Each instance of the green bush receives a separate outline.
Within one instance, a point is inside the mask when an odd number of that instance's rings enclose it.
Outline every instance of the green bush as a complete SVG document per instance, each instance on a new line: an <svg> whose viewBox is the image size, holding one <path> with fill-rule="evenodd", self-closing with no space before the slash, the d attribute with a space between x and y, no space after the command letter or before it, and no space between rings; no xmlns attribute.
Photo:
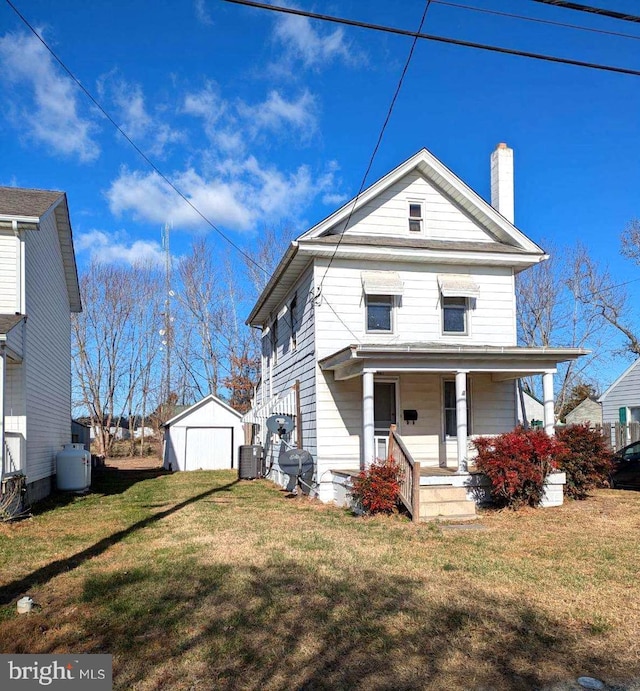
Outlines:
<svg viewBox="0 0 640 691"><path fill-rule="evenodd" d="M557 430L556 436L565 446L567 450L559 459L559 469L565 472L567 479L565 489L566 494L573 499L585 499L588 495L588 491L595 488L609 486L609 476L612 469L612 454L606 447L605 440L599 431L590 429L588 425L571 425Z"/></svg>
<svg viewBox="0 0 640 691"><path fill-rule="evenodd" d="M400 488L398 463L392 459L382 460L377 458L369 467L361 471L358 476L354 478L350 495L365 513L371 514L382 513L390 514L396 510L399 499Z"/></svg>

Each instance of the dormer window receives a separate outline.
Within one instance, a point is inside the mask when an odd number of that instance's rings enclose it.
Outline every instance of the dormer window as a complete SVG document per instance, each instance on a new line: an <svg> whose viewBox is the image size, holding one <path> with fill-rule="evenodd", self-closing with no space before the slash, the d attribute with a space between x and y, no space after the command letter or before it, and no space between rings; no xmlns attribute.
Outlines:
<svg viewBox="0 0 640 691"><path fill-rule="evenodd" d="M409 230L412 232L422 232L423 217L422 212L422 204L417 202L410 202L409 205Z"/></svg>

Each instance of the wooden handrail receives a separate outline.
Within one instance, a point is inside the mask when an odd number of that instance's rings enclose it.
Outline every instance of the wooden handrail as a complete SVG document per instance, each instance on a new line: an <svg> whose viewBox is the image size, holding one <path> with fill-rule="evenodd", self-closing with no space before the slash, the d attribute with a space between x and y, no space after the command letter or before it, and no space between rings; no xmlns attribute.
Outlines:
<svg viewBox="0 0 640 691"><path fill-rule="evenodd" d="M406 447L401 437L397 432L397 425L391 424L389 434L388 457L394 460L399 464L400 470L400 499L411 515L412 521L417 522L419 518L420 486L420 463L415 461Z"/></svg>

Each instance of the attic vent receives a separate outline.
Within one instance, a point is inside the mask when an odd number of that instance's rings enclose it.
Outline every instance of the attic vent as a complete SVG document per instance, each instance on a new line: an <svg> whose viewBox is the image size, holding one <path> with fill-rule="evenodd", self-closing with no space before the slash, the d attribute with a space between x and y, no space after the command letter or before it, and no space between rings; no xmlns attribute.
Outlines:
<svg viewBox="0 0 640 691"><path fill-rule="evenodd" d="M437 276L441 294L444 297L479 297L480 286L468 275L460 275L452 274L450 275L443 275Z"/></svg>
<svg viewBox="0 0 640 691"><path fill-rule="evenodd" d="M393 271L361 271L361 278L365 295L403 295L403 284L398 273Z"/></svg>

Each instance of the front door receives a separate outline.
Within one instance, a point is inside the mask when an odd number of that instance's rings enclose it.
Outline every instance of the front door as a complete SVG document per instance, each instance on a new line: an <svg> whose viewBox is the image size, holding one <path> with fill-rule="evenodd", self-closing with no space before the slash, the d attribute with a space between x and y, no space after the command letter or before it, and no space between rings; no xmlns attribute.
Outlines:
<svg viewBox="0 0 640 691"><path fill-rule="evenodd" d="M387 459L389 429L391 424L396 424L396 382L374 382L374 429L376 457L379 459Z"/></svg>

